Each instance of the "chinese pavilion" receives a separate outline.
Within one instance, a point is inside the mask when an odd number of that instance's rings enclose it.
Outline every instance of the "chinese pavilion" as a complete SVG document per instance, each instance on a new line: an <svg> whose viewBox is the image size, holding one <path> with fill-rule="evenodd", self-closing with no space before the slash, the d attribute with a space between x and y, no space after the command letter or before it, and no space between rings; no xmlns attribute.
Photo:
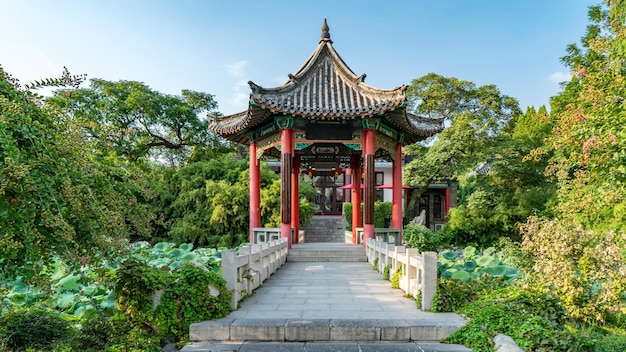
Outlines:
<svg viewBox="0 0 626 352"><path fill-rule="evenodd" d="M364 239L374 238L375 160L384 159L392 162L392 228L402 230L402 146L422 140L443 130L443 120L417 116L406 111L407 101L405 84L390 90L375 88L364 83L365 74L358 76L348 67L333 47L326 19L318 46L305 62L283 85L273 88L262 87L250 81L251 93L247 110L227 116L213 118L209 126L212 131L233 142L250 145L250 242L254 242L253 229L260 227L260 159L280 159L281 195L281 237L287 237L291 249L293 228L298 235L298 181L301 170L340 170L350 168L352 177L353 231L352 242L356 244L356 228L363 227ZM363 188L363 222L361 227L361 188ZM354 175L363 175L363 187L360 177Z"/></svg>

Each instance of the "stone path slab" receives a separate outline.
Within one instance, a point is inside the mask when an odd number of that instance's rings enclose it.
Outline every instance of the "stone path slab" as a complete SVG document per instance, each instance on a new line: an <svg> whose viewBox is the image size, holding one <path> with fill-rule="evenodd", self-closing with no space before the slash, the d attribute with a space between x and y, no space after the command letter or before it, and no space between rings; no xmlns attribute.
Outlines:
<svg viewBox="0 0 626 352"><path fill-rule="evenodd" d="M393 343L341 342L260 342L249 341L245 342L190 343L180 352L277 352L275 351L284 352L471 352L471 350L463 346L434 343L407 342Z"/></svg>
<svg viewBox="0 0 626 352"><path fill-rule="evenodd" d="M453 322L463 325L463 318L452 313L438 313L424 312L418 309L414 300L405 297L402 290L391 288L390 281L386 280L367 263L355 262L288 262L258 289L253 296L242 302L239 309L231 313L227 318L242 319L372 319L402 319L439 321L448 323Z"/></svg>

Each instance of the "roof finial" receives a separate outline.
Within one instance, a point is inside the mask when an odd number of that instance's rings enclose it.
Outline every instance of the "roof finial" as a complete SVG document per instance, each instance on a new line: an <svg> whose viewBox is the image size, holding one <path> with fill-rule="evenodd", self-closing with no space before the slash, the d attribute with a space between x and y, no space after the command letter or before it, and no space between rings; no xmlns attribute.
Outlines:
<svg viewBox="0 0 626 352"><path fill-rule="evenodd" d="M321 30L322 29L321 39L323 40L326 39L330 39L329 28L325 17Z"/></svg>

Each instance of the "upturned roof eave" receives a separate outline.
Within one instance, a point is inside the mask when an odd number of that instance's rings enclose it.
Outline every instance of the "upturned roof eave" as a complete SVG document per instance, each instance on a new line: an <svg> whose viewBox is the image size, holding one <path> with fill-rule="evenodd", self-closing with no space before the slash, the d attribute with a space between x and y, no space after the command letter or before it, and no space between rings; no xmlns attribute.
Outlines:
<svg viewBox="0 0 626 352"><path fill-rule="evenodd" d="M248 132L264 122L266 116L281 114L283 112L277 111L269 111L260 106L255 107L253 103L250 103L249 109L233 114L221 117L214 118L209 125L209 129L227 140L241 144L245 144L249 143ZM396 118L390 118L386 120L406 135L403 145L411 144L428 138L440 132L444 129L443 119L437 119L415 115L405 111L387 112L391 114L397 113ZM336 116L332 117L326 116L327 119L340 119L344 118L348 119L360 117L360 116L347 115L345 116ZM294 117L311 118L320 116L310 116L295 114L289 114Z"/></svg>

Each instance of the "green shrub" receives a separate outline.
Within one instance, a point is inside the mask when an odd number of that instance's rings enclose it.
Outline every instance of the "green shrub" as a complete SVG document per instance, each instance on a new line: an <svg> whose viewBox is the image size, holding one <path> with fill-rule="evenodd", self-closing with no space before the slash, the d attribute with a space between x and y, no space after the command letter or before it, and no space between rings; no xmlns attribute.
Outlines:
<svg viewBox="0 0 626 352"><path fill-rule="evenodd" d="M445 342L463 344L477 351L493 351L493 336L498 332L512 337L521 348L527 351L592 351L595 344L590 339L586 339L565 328L564 324L568 318L567 313L558 298L545 291L527 287L508 286L504 288L488 292L482 291L484 295L468 305L458 310L459 313L464 314L469 318L468 324L464 327L450 336Z"/></svg>
<svg viewBox="0 0 626 352"><path fill-rule="evenodd" d="M378 202L378 201L374 203L374 228L388 228L391 226L392 212L392 202Z"/></svg>
<svg viewBox="0 0 626 352"><path fill-rule="evenodd" d="M622 351L626 351L626 335L622 334L614 333L610 333L599 338L596 347L595 352L605 352Z"/></svg>
<svg viewBox="0 0 626 352"><path fill-rule="evenodd" d="M378 201L374 203L374 228L388 228L391 226L392 212L392 202L378 202ZM344 203L343 214L344 212L344 217L347 223L347 229L352 231L352 224L353 210L352 203ZM363 217L363 203L361 203L361 213Z"/></svg>
<svg viewBox="0 0 626 352"><path fill-rule="evenodd" d="M400 288L400 280L402 276L402 266L398 267L394 274L392 275L391 280L391 287L394 288Z"/></svg>
<svg viewBox="0 0 626 352"><path fill-rule="evenodd" d="M113 345L116 340L120 336L117 332L114 325L114 321L109 317L99 314L91 317L82 323L82 325L77 333L70 344L75 351L92 352L104 351L107 347Z"/></svg>
<svg viewBox="0 0 626 352"><path fill-rule="evenodd" d="M422 252L431 251L437 251L442 247L449 245L447 236L446 236L444 231L433 231L423 225L413 223L409 223L403 230L403 240L409 247L418 249Z"/></svg>
<svg viewBox="0 0 626 352"><path fill-rule="evenodd" d="M298 206L299 214L299 225L301 225L308 224L312 219L315 213L315 209L314 204L310 202L305 198L301 198L299 201L299 208Z"/></svg>
<svg viewBox="0 0 626 352"><path fill-rule="evenodd" d="M590 323L604 324L618 314L626 312L626 302L624 294L626 290L626 263L622 236L612 232L602 233L588 230L573 222L556 220L544 220L534 217L529 217L526 223L520 227L524 238L521 245L523 250L533 255L534 264L531 278L537 284L552 288L562 299L565 306L574 318Z"/></svg>
<svg viewBox="0 0 626 352"><path fill-rule="evenodd" d="M344 203L343 206L343 214L346 221L347 225L346 229L350 231L352 230L352 224L353 210L352 203Z"/></svg>
<svg viewBox="0 0 626 352"><path fill-rule="evenodd" d="M4 314L0 320L0 346L3 345L11 351L22 351L30 349L42 349L46 350L56 344L69 339L72 334L72 329L70 324L55 311L48 309L36 307L38 308L23 308L15 309Z"/></svg>
<svg viewBox="0 0 626 352"><path fill-rule="evenodd" d="M374 258L372 265L372 269L374 270L378 270L378 268L379 258Z"/></svg>
<svg viewBox="0 0 626 352"><path fill-rule="evenodd" d="M437 291L434 297L432 311L439 312L453 312L471 303L484 293L496 289L505 287L509 285L503 278L495 278L487 276L483 276L472 281L462 281L451 279L443 279L439 278L437 281Z"/></svg>
<svg viewBox="0 0 626 352"><path fill-rule="evenodd" d="M390 278L390 271L392 267L392 264L389 264L385 266L383 270L383 277L385 280L389 280Z"/></svg>
<svg viewBox="0 0 626 352"><path fill-rule="evenodd" d="M177 342L187 338L189 325L194 322L224 317L231 311L230 304L231 293L226 289L225 282L219 274L202 266L187 263L171 271L154 268L134 259L129 259L121 264L115 289L116 301L125 313L130 329L129 339L131 344L134 340L159 345L165 342Z"/></svg>

